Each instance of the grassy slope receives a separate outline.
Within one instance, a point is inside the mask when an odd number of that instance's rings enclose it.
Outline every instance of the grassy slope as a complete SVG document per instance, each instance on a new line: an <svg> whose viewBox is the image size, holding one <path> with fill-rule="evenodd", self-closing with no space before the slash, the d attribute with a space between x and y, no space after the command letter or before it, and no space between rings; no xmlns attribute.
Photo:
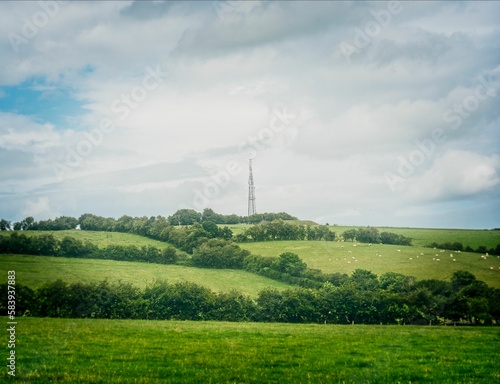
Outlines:
<svg viewBox="0 0 500 384"><path fill-rule="evenodd" d="M135 262L130 262L103 260L47 257L37 256L0 254L0 275L7 276L7 270L16 270L16 282L35 288L41 286L44 282L60 279L70 283L77 282L92 282L106 280L128 282L142 288L158 279L164 279L170 282L192 281L216 291L228 291L235 289L252 296L257 296L258 292L266 287L271 287L282 289L289 287L289 285L247 272L239 270L224 270L204 269L173 265L164 265Z"/></svg>
<svg viewBox="0 0 500 384"><path fill-rule="evenodd" d="M500 380L499 353L500 329L491 327L350 326L167 321L86 320L20 318L17 327L19 342L16 348L17 363L16 382L23 383L232 383L417 383L492 383ZM7 369L2 369L0 380L7 381Z"/></svg>
<svg viewBox="0 0 500 384"><path fill-rule="evenodd" d="M409 247L385 245L372 245L362 244L358 247L353 247L353 243L293 241L240 244L244 248L249 249L252 253L267 256L277 256L283 252L288 251L297 253L309 266L327 272L338 272L350 274L356 268L368 269L379 275L388 271L392 271L414 276L420 279L428 278L449 279L456 270L467 270L492 286L500 288L500 258L491 257L484 261L478 253L460 253L452 252L456 261L449 257L450 252L441 252L422 246L435 241L439 243L460 241L465 245L477 246L482 245L492 247L500 242L500 231L481 230L395 228L379 227L380 231L389 231L412 237L415 246ZM69 236L82 240L88 240L102 247L113 244L126 245L166 247L168 244L133 234L70 230L68 231L26 231L26 235L38 235L51 233L58 238ZM185 272L185 280L196 281L208 281L207 287L213 287L217 284L229 286L229 282L225 284L225 272L232 273L236 271L212 271L216 275L208 275L210 270L200 270L192 268L178 267L169 271L171 279L182 279ZM116 274L106 266L108 272L102 272L99 277L128 275L127 281L152 281L160 271L152 276L149 272L136 279L122 270ZM247 284L243 284L248 279L237 280L237 289L247 290L252 288L238 288L252 285L258 276ZM231 225L235 235L250 225ZM339 235L345 230L353 227L330 226ZM40 267L46 276L54 275L65 277L57 272L45 272L48 268ZM82 279L93 274L85 272L85 261L81 261L83 271ZM146 264L145 268L154 273L156 267ZM265 278L267 286L278 283ZM77 272L72 269L65 273L71 276ZM432 257L441 258L440 262L432 261ZM31 267L35 271L39 267ZM221 282L215 284L214 279ZM422 252L426 256L419 256ZM0 232L4 235L9 232ZM375 256L382 253L381 257ZM257 284L260 290L261 284Z"/></svg>
<svg viewBox="0 0 500 384"><path fill-rule="evenodd" d="M105 247L109 245L121 245L125 246L132 245L139 247L146 246L152 246L163 249L169 246L170 244L141 236L132 234L115 232L94 231L72 230L65 230L61 231L25 231L19 232L27 235L28 236L35 236L51 234L57 239L61 239L66 236L72 237L82 241L89 241L100 247ZM11 232L0 232L0 235L7 235Z"/></svg>
<svg viewBox="0 0 500 384"><path fill-rule="evenodd" d="M500 244L500 230L480 230L458 229L444 229L420 228L377 227L380 232L391 232L403 235L413 239L412 244L416 246L426 246L433 242L440 244L447 242L460 242L465 246L469 245L475 249L479 246L483 245L489 248L495 248L497 244ZM349 229L356 229L360 226L343 226L331 225L330 230L336 233L338 238L345 231ZM252 225L245 224L228 225L235 235L241 233L246 229ZM289 223L300 224L309 224L305 221L289 221Z"/></svg>
<svg viewBox="0 0 500 384"><path fill-rule="evenodd" d="M391 232L403 235L412 238L412 244L418 246L426 246L433 242L440 244L447 242L460 242L465 246L469 245L475 249L482 244L488 248L495 248L497 244L500 244L500 230L481 230L459 229L444 229L422 228L408 228L386 227L377 227L380 232ZM331 230L340 235L347 229L359 228L357 227L330 226Z"/></svg>
<svg viewBox="0 0 500 384"><path fill-rule="evenodd" d="M480 254L470 253L443 252L429 248L414 246L375 245L361 244L357 246L350 242L298 241L276 241L239 244L244 248L249 250L254 254L265 256L277 256L282 253L288 251L296 253L307 263L308 267L322 270L327 273L339 272L350 274L357 268L366 269L379 275L389 271L396 272L422 279L432 278L445 280L450 278L456 270L466 270L472 273L479 279L494 287L500 288L500 257L490 257L486 260L482 259Z"/></svg>

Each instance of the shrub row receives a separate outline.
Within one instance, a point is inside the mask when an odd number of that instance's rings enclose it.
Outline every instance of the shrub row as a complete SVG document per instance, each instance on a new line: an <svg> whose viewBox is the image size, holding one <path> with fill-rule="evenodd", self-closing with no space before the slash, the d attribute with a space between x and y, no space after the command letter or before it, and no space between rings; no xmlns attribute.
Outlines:
<svg viewBox="0 0 500 384"><path fill-rule="evenodd" d="M408 237L390 232L383 232L379 233L378 229L370 226L365 228L351 229L345 231L342 235L345 241L354 240L363 243L378 243L398 245L411 245L412 239Z"/></svg>
<svg viewBox="0 0 500 384"><path fill-rule="evenodd" d="M483 245L479 246L475 249L469 246L465 246L465 248L461 242L455 242L451 243L449 242L438 244L440 243L433 242L426 247L445 249L448 250L469 252L484 253L482 254L488 253L492 255L500 255L500 244L497 244L496 248L492 248L488 249L487 247Z"/></svg>
<svg viewBox="0 0 500 384"><path fill-rule="evenodd" d="M274 220L269 222L264 222L254 225L246 230L242 233L235 236L235 240L239 242L258 241L296 240L320 240L333 241L335 238L335 233L331 231L327 225L314 227L288 223L282 220Z"/></svg>
<svg viewBox="0 0 500 384"><path fill-rule="evenodd" d="M83 242L77 239L67 236L60 240L56 239L53 235L27 236L22 233L14 232L7 236L0 237L0 253L24 254L76 258L84 258L103 259L123 261L134 261L165 264L174 264L178 262L179 258L177 251L172 247L168 247L162 250L155 247L147 246L142 247L110 245L100 249L96 245L89 242Z"/></svg>
<svg viewBox="0 0 500 384"><path fill-rule="evenodd" d="M48 283L35 290L16 284L17 316L84 318L136 319L166 320L171 319L188 320L257 321L265 322L361 324L419 324L458 323L477 325L500 324L500 290L491 288L467 272L456 272L451 281L427 280L416 282L414 278L394 273L386 273L379 278L367 270L357 270L338 287L326 282L318 289L297 288L280 291L273 289L263 289L255 300L236 291L217 293L195 283L185 282L172 284L164 281L158 281L142 290L129 284L104 282L84 284L80 283L68 284L60 280ZM7 315L6 302L0 302L0 315ZM6 298L8 286L4 283L0 288Z"/></svg>

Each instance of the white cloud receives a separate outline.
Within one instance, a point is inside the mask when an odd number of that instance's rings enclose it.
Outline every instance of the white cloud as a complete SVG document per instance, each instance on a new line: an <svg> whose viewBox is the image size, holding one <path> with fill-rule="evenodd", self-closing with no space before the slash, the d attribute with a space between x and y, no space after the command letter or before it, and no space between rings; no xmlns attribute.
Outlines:
<svg viewBox="0 0 500 384"><path fill-rule="evenodd" d="M52 218L59 216L59 214L56 210L52 208L48 197L43 196L33 200L26 200L23 211L23 216L26 217L31 216L38 220L42 220Z"/></svg>
<svg viewBox="0 0 500 384"><path fill-rule="evenodd" d="M403 2L401 11L349 61L339 47L344 40L352 42L357 28L364 29L375 13L388 9L388 3L296 2L174 2L67 2L16 54L7 38L0 42L0 156L8 166L2 170L1 193L7 196L0 208L13 216L25 211L27 198L32 212L48 213L54 200L61 214L92 212L105 215L170 213L178 207L192 205L194 192L232 161L237 161L243 170L208 203L216 210L245 214L248 157L255 156L258 210L287 210L300 217L336 222L405 225L436 220L435 225L446 225L446 215L436 213L436 204L463 201L452 209L465 226L473 214L467 203L480 197L494 210L499 168L498 97L488 97L454 130L442 115L475 93L480 76L497 82L500 6L493 2ZM42 79L40 91L65 89L72 98L84 104L86 114L71 116L73 124L64 126L21 115L9 108L1 86L20 84L33 78ZM388 188L383 176L386 171L396 172L399 157L407 158L417 147L417 140L427 140L436 128L445 129L447 136L395 193ZM162 83L124 117L111 106L141 85L148 66L168 72ZM0 34L22 33L24 15L29 18L41 9L38 2L0 2ZM284 106L296 112L299 118L254 151L241 143L255 141L269 126L274 108ZM87 146L88 152L70 167L69 176L58 179L53 168L54 161L67 167L72 155ZM93 144L91 138L107 117L115 122L115 128ZM484 226L498 226L498 219L488 215Z"/></svg>
<svg viewBox="0 0 500 384"><path fill-rule="evenodd" d="M408 196L412 199L419 201L435 201L461 198L482 193L490 190L494 187L499 185L500 181L500 155L485 156L472 152L451 150L446 153L435 161L430 169L420 176L413 179L408 187Z"/></svg>

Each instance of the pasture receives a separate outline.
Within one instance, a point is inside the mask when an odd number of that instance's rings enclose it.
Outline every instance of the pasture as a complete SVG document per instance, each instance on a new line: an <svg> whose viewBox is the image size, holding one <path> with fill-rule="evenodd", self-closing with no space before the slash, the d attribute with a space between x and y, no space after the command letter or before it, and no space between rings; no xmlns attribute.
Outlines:
<svg viewBox="0 0 500 384"><path fill-rule="evenodd" d="M172 321L88 320L36 318L20 318L17 325L16 366L16 382L21 383L289 383L450 383L493 383L500 381L500 330L496 327L429 327L411 326L313 325ZM1 372L1 379L7 382L7 369Z"/></svg>
<svg viewBox="0 0 500 384"><path fill-rule="evenodd" d="M406 236L412 238L412 245L424 247L434 242L439 244L446 243L461 242L464 246L470 246L474 249L482 245L486 246L488 249L495 248L497 244L500 244L500 230L489 230L453 229L427 228L382 227L375 227L381 232L390 232ZM360 226L350 226L330 225L330 230L336 233L337 239L347 230L360 228ZM239 224L237 225L226 225L232 230L235 235L241 233L252 225L246 224ZM309 225L313 226L317 225L312 222L304 221L286 221L287 223Z"/></svg>
<svg viewBox="0 0 500 384"><path fill-rule="evenodd" d="M112 282L122 281L143 288L157 280L166 280L171 283L187 281L202 285L216 292L227 292L233 289L256 298L259 291L267 287L282 289L291 287L285 283L277 281L241 270L229 270L205 269L175 265L151 264L147 263L105 260L22 255L0 254L0 275L7 276L7 270L16 270L16 282L34 288L38 288L46 282L60 279L69 283L83 282L81 283L99 282L105 280Z"/></svg>
<svg viewBox="0 0 500 384"><path fill-rule="evenodd" d="M351 274L356 268L369 270L378 275L388 272L396 272L422 279L432 279L449 280L454 272L460 270L466 270L493 287L500 288L500 257L490 256L484 260L479 253L458 252L415 246L406 246L354 243L350 242L302 241L275 241L267 242L243 243L238 245L254 254L264 256L277 256L284 252L292 252L298 254L301 259L306 262L309 268L318 269L326 273L333 273L337 272Z"/></svg>
<svg viewBox="0 0 500 384"><path fill-rule="evenodd" d="M98 231L74 230L48 231L29 230L27 231L21 231L17 232L28 236L53 235L56 239L60 240L67 236L74 238L81 241L88 241L101 248L111 245L130 246L130 245L138 247L146 246L150 246L163 249L169 246L173 246L166 242L159 241L138 235L126 233ZM2 231L1 230L0 235L8 235L12 232ZM182 251L178 250L177 251L182 253Z"/></svg>

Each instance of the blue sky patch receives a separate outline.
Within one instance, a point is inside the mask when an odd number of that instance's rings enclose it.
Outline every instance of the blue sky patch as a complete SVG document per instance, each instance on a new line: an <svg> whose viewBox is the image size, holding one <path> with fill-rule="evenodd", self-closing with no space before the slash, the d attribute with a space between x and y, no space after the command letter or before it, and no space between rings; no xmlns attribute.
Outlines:
<svg viewBox="0 0 500 384"><path fill-rule="evenodd" d="M32 117L37 121L43 123L48 122L53 124L57 127L63 129L67 127L74 127L76 119L87 112L82 107L84 102L73 97L73 90L68 87L62 87L56 84L50 84L46 82L45 78L36 77L27 80L20 84L13 86L8 86L0 87L0 111L12 113L20 115L27 115Z"/></svg>

